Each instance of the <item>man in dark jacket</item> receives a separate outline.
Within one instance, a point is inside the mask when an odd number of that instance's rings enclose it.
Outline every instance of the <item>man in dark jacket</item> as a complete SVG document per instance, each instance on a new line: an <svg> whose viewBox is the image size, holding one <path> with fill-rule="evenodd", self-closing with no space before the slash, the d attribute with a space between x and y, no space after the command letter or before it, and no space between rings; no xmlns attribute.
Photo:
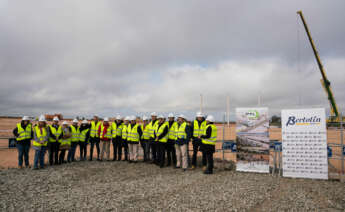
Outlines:
<svg viewBox="0 0 345 212"><path fill-rule="evenodd" d="M48 125L49 135L48 151L49 153L49 161L50 165L54 165L53 164L57 165L58 163L58 155L60 143L60 139L62 138L62 132L61 128L58 123L59 123L59 121L58 117L54 117L53 119L53 123L52 125Z"/></svg>
<svg viewBox="0 0 345 212"><path fill-rule="evenodd" d="M13 133L15 136L17 141L16 145L18 150L18 167L21 168L23 167L23 156L24 158L26 167L29 168L29 152L31 141L32 137L33 139L33 134L32 125L28 116L24 116L22 119L21 123L18 123L16 127L13 131Z"/></svg>
<svg viewBox="0 0 345 212"><path fill-rule="evenodd" d="M159 114L158 119L159 121L157 126L154 131L156 144L157 148L157 157L158 159L156 165L159 165L161 169L162 168L164 167L165 159L166 144L168 139L168 135L169 129L167 123L165 123L165 119L164 116L160 115Z"/></svg>
<svg viewBox="0 0 345 212"><path fill-rule="evenodd" d="M79 130L80 132L79 148L80 152L80 161L82 161L86 160L87 152L87 145L89 141L90 135L90 125L89 125L87 120L83 120Z"/></svg>
<svg viewBox="0 0 345 212"><path fill-rule="evenodd" d="M206 122L204 118L204 115L200 112L199 111L196 115L196 118L192 124L192 129L193 143L192 141L193 147L192 165L192 169L194 169L197 165L197 157L198 151L202 151L200 149L202 142L201 144L201 140L199 137L204 133L205 125L206 127Z"/></svg>

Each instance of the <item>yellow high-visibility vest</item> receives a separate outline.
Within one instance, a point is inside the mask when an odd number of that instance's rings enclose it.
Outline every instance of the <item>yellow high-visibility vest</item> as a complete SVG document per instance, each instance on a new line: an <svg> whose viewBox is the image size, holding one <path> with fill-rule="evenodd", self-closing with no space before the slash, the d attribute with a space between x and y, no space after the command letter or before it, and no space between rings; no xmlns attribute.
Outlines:
<svg viewBox="0 0 345 212"><path fill-rule="evenodd" d="M51 133L57 138L59 138L60 134L61 136L62 131L61 126L57 127L59 128L57 129L51 125L49 125ZM56 139L55 139L50 136L49 137L49 142L56 142Z"/></svg>
<svg viewBox="0 0 345 212"><path fill-rule="evenodd" d="M86 140L86 135L90 129L89 128L82 130L80 133L80 140L81 142L85 142Z"/></svg>
<svg viewBox="0 0 345 212"><path fill-rule="evenodd" d="M122 130L122 139L126 140L127 138L127 125L124 124Z"/></svg>
<svg viewBox="0 0 345 212"><path fill-rule="evenodd" d="M148 124L145 126L142 125L142 130L143 132L142 139L149 140L150 138L150 133Z"/></svg>
<svg viewBox="0 0 345 212"><path fill-rule="evenodd" d="M176 140L177 138L176 134L177 136L176 130L177 132L177 126L178 126L177 122L173 122L172 125L173 126L169 126L169 122L167 122L168 127L169 127L168 138L168 139L172 140Z"/></svg>
<svg viewBox="0 0 345 212"><path fill-rule="evenodd" d="M80 138L79 126L78 128L76 128L72 125L70 125L72 135L71 140L71 142L79 142Z"/></svg>
<svg viewBox="0 0 345 212"><path fill-rule="evenodd" d="M214 145L216 144L217 136L217 128L214 124L210 124L206 126L204 131L204 135L206 135L206 132L209 127L213 128L212 129L211 137L206 139L204 138L202 139L202 143L205 144Z"/></svg>
<svg viewBox="0 0 345 212"><path fill-rule="evenodd" d="M138 129L139 125L137 124L136 124L132 127L130 123L127 128L128 135L127 136L127 140L130 141L135 142L139 142L140 138L139 137Z"/></svg>
<svg viewBox="0 0 345 212"><path fill-rule="evenodd" d="M114 123L113 121L111 127L112 129L112 138L116 138L117 134L117 124L114 120Z"/></svg>
<svg viewBox="0 0 345 212"><path fill-rule="evenodd" d="M112 135L112 129L110 125L108 127L105 136L104 133L104 128L105 128L103 124L101 126L101 131L100 136L101 138L105 137L106 138L111 139Z"/></svg>
<svg viewBox="0 0 345 212"><path fill-rule="evenodd" d="M169 126L165 123L163 123L159 128L159 125L157 125L155 129L156 135L158 138L164 131L165 127L167 127ZM160 142L166 143L168 139L168 132L164 137L158 140Z"/></svg>
<svg viewBox="0 0 345 212"><path fill-rule="evenodd" d="M17 124L18 134L19 136L15 139L18 141L24 140L26 139L30 139L31 137L32 128L32 124L31 123L27 125L25 129L22 128L21 123L19 123Z"/></svg>
<svg viewBox="0 0 345 212"><path fill-rule="evenodd" d="M180 139L186 139L187 137L187 133L185 131L187 124L188 123L184 122L179 126L177 126L178 130L177 128L177 138Z"/></svg>
<svg viewBox="0 0 345 212"><path fill-rule="evenodd" d="M196 137L203 135L205 127L206 127L206 121L201 122L201 124L199 127L199 122L196 120L194 120L193 131L193 136Z"/></svg>
<svg viewBox="0 0 345 212"><path fill-rule="evenodd" d="M99 137L98 132L99 127L101 124L101 123L99 120L96 125L95 121L93 121L91 122L90 137L94 138L94 137L98 138Z"/></svg>
<svg viewBox="0 0 345 212"><path fill-rule="evenodd" d="M48 141L48 137L47 130L46 128L41 128L42 130L42 134L40 129L37 124L34 129L35 129L36 136L38 141L34 140L33 141L33 146L41 147L42 146L47 146ZM44 142L42 143L39 142Z"/></svg>

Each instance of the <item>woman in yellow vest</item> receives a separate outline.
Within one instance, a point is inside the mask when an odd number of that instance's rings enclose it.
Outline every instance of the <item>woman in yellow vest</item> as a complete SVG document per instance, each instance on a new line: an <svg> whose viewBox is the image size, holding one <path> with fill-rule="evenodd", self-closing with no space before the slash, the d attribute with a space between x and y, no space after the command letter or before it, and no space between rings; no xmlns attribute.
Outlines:
<svg viewBox="0 0 345 212"><path fill-rule="evenodd" d="M96 145L97 153L97 159L99 162L100 150L100 145L99 147L100 140L98 132L98 130L101 124L97 115L94 115L94 117L92 121L91 120L90 137L90 159L88 160L92 161L93 159L93 153L94 145Z"/></svg>
<svg viewBox="0 0 345 212"><path fill-rule="evenodd" d="M167 123L165 123L165 119L163 115L159 115L158 118L158 124L155 129L155 139L157 147L157 157L158 159L156 165L159 165L161 169L162 168L163 168L165 164L165 160L166 144L168 140L168 131L169 131Z"/></svg>
<svg viewBox="0 0 345 212"><path fill-rule="evenodd" d="M143 149L144 157L144 162L148 162L149 161L149 157L150 139L150 134L149 121L148 117L144 116L143 117L143 125L141 125L143 133L142 137L141 138L141 142L140 142Z"/></svg>
<svg viewBox="0 0 345 212"><path fill-rule="evenodd" d="M120 115L117 115L115 120L112 124L112 135L113 153L113 161L120 160L121 160L121 156L122 150L121 145L122 129L123 125L122 122L121 118L122 119Z"/></svg>
<svg viewBox="0 0 345 212"><path fill-rule="evenodd" d="M136 118L135 116L131 116L131 123L128 125L127 130L127 139L129 151L129 162L135 162L135 164L138 160L138 152L140 139L142 135L142 129L139 124L136 123Z"/></svg>
<svg viewBox="0 0 345 212"><path fill-rule="evenodd" d="M204 118L204 115L200 112L199 111L196 115L196 119L192 124L192 130L193 142L192 140L193 148L192 165L192 169L196 169L195 168L197 165L197 157L198 151L202 151L200 150L202 143L199 137L203 134L206 124L206 122Z"/></svg>
<svg viewBox="0 0 345 212"><path fill-rule="evenodd" d="M25 161L25 165L28 169L29 165L29 152L31 140L33 138L33 134L32 125L28 116L24 116L22 119L21 123L18 123L16 127L13 131L13 133L15 136L17 141L16 146L18 150L18 167L21 168L23 167L23 156Z"/></svg>
<svg viewBox="0 0 345 212"><path fill-rule="evenodd" d="M66 150L70 149L71 142L71 138L72 134L71 133L71 129L68 125L68 122L66 121L65 120L62 124L61 128L62 136L60 142L60 149L59 160L59 164L67 163L65 161L65 156Z"/></svg>
<svg viewBox="0 0 345 212"><path fill-rule="evenodd" d="M103 161L104 153L106 153L107 159L108 162L110 159L110 144L112 136L112 128L109 122L109 118L107 117L105 117L103 121L103 122L99 128L99 132L98 130L100 140L102 141L102 145L101 156L100 160Z"/></svg>
<svg viewBox="0 0 345 212"><path fill-rule="evenodd" d="M70 127L72 135L71 140L71 147L68 152L67 158L67 162L74 162L75 160L75 155L76 149L80 139L80 134L78 124L78 120L76 119L74 119L71 126Z"/></svg>
<svg viewBox="0 0 345 212"><path fill-rule="evenodd" d="M202 145L201 149L203 154L203 161L202 159L203 166L207 166L206 171L205 169L204 174L212 174L213 172L213 168L214 164L213 159L213 155L215 151L215 147L217 138L217 128L214 123L215 121L214 117L210 114L206 119L206 126L203 135L202 135L198 137L202 139Z"/></svg>
<svg viewBox="0 0 345 212"><path fill-rule="evenodd" d="M129 122L130 117L128 116L126 116L124 120L124 122L122 130L122 134L121 137L122 135L121 144L121 149L123 146L124 150L124 161L128 161L128 145L127 141L128 137L128 132L127 130ZM121 154L119 157L121 158ZM122 154L122 149L121 152Z"/></svg>
<svg viewBox="0 0 345 212"><path fill-rule="evenodd" d="M80 161L82 161L86 160L87 152L87 145L89 141L90 131L90 126L87 120L83 120L81 125L79 129L80 135L79 145L80 153Z"/></svg>
<svg viewBox="0 0 345 212"><path fill-rule="evenodd" d="M39 119L38 125L35 126L33 131L34 131L33 149L35 150L34 163L34 168L36 171L39 167L38 168L38 163L40 164L40 168L43 169L44 167L44 158L48 142L49 134L47 127L45 118L42 114Z"/></svg>
<svg viewBox="0 0 345 212"><path fill-rule="evenodd" d="M58 123L59 123L59 119L56 115L53 119L53 124L48 126L49 134L50 134L49 138L48 149L49 157L49 161L50 165L54 165L53 164L57 165L58 163L58 158L59 148L60 142L59 142L62 136L62 132L61 128Z"/></svg>
<svg viewBox="0 0 345 212"><path fill-rule="evenodd" d="M173 113L170 113L168 116L168 122L167 122L169 130L168 135L168 141L166 146L167 156L167 166L169 166L172 164L174 168L176 165L176 159L175 142L177 138L176 135L177 122L175 122L175 118Z"/></svg>
<svg viewBox="0 0 345 212"><path fill-rule="evenodd" d="M158 124L157 116L156 112L152 112L151 115L151 120L149 124L148 125L148 129L150 133L150 139L149 143L151 151L152 157L152 163L157 163L157 145L155 141L155 138L154 131ZM147 156L150 157L150 155Z"/></svg>
<svg viewBox="0 0 345 212"><path fill-rule="evenodd" d="M176 152L176 160L177 158L176 168L181 168L185 172L188 167L188 147L191 137L191 127L187 124L184 114L183 116L182 114L178 116L178 119L176 129L176 134L177 138L175 146Z"/></svg>

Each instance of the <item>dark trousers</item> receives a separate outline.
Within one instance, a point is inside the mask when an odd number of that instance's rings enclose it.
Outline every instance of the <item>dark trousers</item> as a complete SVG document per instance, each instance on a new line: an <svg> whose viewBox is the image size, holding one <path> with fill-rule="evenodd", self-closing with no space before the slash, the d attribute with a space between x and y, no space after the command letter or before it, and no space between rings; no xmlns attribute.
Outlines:
<svg viewBox="0 0 345 212"><path fill-rule="evenodd" d="M100 153L100 145L99 147L100 139L95 137L94 138L90 138L90 159L91 161L93 157L93 153L94 145L96 145L97 153L97 159L99 159Z"/></svg>
<svg viewBox="0 0 345 212"><path fill-rule="evenodd" d="M59 159L59 164L65 163L65 157L66 149L62 149L64 150L60 150Z"/></svg>
<svg viewBox="0 0 345 212"><path fill-rule="evenodd" d="M51 165L56 164L54 165L58 164L58 155L60 143L58 142L49 142L48 145L49 160L49 164Z"/></svg>
<svg viewBox="0 0 345 212"><path fill-rule="evenodd" d="M87 152L87 142L81 142L77 143L79 144L80 155L80 159L81 161L86 160Z"/></svg>
<svg viewBox="0 0 345 212"><path fill-rule="evenodd" d="M40 148L35 150L34 163L34 168L38 168L38 163L40 164L40 168L44 168L44 158L46 150L46 146L41 146Z"/></svg>
<svg viewBox="0 0 345 212"><path fill-rule="evenodd" d="M25 161L25 166L28 167L29 165L29 156L30 142L17 142L16 146L18 151L18 166L22 166L23 164L23 157Z"/></svg>
<svg viewBox="0 0 345 212"><path fill-rule="evenodd" d="M142 140L140 143L143 150L144 156L144 161L148 161L149 159L149 141L147 140Z"/></svg>
<svg viewBox="0 0 345 212"><path fill-rule="evenodd" d="M202 150L203 158L202 160L203 166L207 166L207 168L206 170L211 173L213 172L214 163L213 156L213 155L215 151L215 147L214 145L202 144Z"/></svg>
<svg viewBox="0 0 345 212"><path fill-rule="evenodd" d="M157 142L156 144L157 146L157 151L158 163L157 165L161 166L159 167L164 167L165 161L165 155L166 147L166 143L161 142Z"/></svg>
<svg viewBox="0 0 345 212"><path fill-rule="evenodd" d="M192 164L193 166L197 166L197 155L198 151L200 151L201 144L201 140L197 138L195 138L192 143L193 145L193 151L192 160Z"/></svg>
<svg viewBox="0 0 345 212"><path fill-rule="evenodd" d="M166 165L170 166L171 164L171 159L172 161L172 165L175 166L176 166L176 155L175 144L175 140L171 140L169 139L166 145L167 157L167 162L168 164Z"/></svg>
<svg viewBox="0 0 345 212"><path fill-rule="evenodd" d="M119 160L120 162L122 155L121 139L122 138L118 137L114 138L116 139L112 139L113 149L113 160Z"/></svg>
<svg viewBox="0 0 345 212"><path fill-rule="evenodd" d="M71 147L68 152L67 159L68 162L75 161L75 154L78 143L79 142L71 142Z"/></svg>
<svg viewBox="0 0 345 212"><path fill-rule="evenodd" d="M151 149L152 159L154 162L157 162L157 142L152 139L151 139L149 143Z"/></svg>
<svg viewBox="0 0 345 212"><path fill-rule="evenodd" d="M128 159L128 144L127 140L122 139L121 145L121 149L122 147L124 149L124 153L125 159L123 159L127 161ZM118 156L121 158L122 156L123 155ZM122 154L122 151L121 152Z"/></svg>

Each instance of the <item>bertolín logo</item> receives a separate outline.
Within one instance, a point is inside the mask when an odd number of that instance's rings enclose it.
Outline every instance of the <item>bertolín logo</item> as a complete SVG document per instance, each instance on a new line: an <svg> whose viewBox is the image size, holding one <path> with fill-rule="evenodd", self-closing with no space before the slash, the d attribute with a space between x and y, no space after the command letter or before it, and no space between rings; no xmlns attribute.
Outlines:
<svg viewBox="0 0 345 212"><path fill-rule="evenodd" d="M289 117L286 123L286 126L301 125L305 126L310 125L319 125L321 122L321 118L316 116L309 117L297 118L294 116L289 116Z"/></svg>

